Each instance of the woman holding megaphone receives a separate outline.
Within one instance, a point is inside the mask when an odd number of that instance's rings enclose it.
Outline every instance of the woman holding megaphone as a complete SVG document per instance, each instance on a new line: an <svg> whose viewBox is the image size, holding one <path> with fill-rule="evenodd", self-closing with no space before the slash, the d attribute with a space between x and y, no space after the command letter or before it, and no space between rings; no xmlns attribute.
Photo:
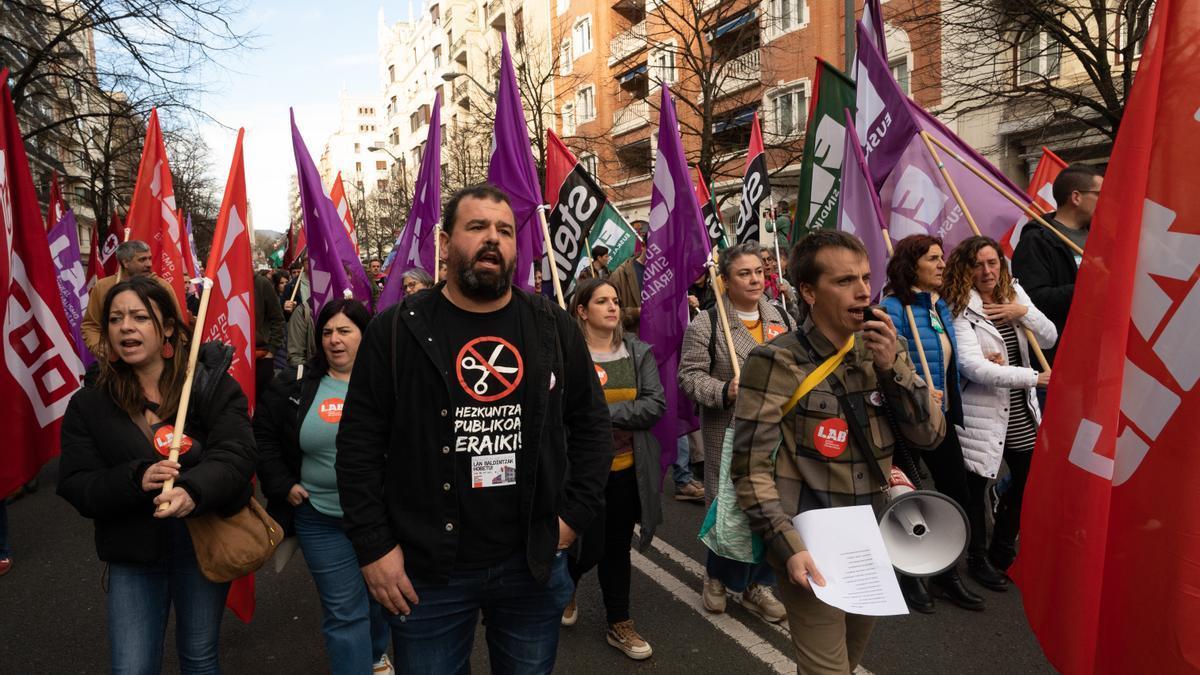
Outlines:
<svg viewBox="0 0 1200 675"><path fill-rule="evenodd" d="M982 585L996 591L1007 590L1006 571L1015 558L1022 498L1040 418L1036 388L1048 386L1050 371L1039 372L1032 367L1030 338L1046 349L1058 341L1054 324L1035 306L1012 274L996 240L978 236L963 241L952 253L947 267L944 294L954 313L954 328L964 380L962 388L963 421L956 425L966 467L970 506L966 509L972 526L967 558L971 574ZM1008 466L1013 481L999 501L990 548L987 543L983 496L989 480L996 478L1002 459Z"/></svg>
<svg viewBox="0 0 1200 675"><path fill-rule="evenodd" d="M237 382L225 372L229 365L229 348L213 342L200 347L178 463L167 459L186 379L186 329L169 289L149 277L135 277L116 284L105 296L102 310L106 352L96 387L80 389L71 400L63 419L59 493L84 516L95 521L97 556L107 564L108 611L111 670L118 673L148 673L161 671L167 616L175 608L178 658L181 672L219 672L218 647L219 630L229 584L210 581L201 572L185 518L211 514L227 516L242 510L251 497L256 448L247 412L247 400ZM171 479L175 485L164 492L164 483Z"/></svg>

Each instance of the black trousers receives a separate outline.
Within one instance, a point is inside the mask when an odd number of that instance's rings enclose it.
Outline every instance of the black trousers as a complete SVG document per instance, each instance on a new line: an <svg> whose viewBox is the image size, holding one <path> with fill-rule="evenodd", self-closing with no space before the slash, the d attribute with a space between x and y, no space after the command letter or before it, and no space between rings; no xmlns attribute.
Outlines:
<svg viewBox="0 0 1200 675"><path fill-rule="evenodd" d="M1032 451L1015 452L1005 449L1004 460L1011 474L1011 481L1006 491L1001 495L993 528L991 546L987 544L985 513L987 508L986 490L989 479L972 473L968 474L971 505L967 512L971 521L971 539L968 550L971 555L988 555L993 565L1002 570L1007 570L1015 558L1017 538L1019 534L1021 510L1024 490L1029 475Z"/></svg>
<svg viewBox="0 0 1200 675"><path fill-rule="evenodd" d="M631 545L633 528L640 517L640 502L634 467L609 473L605 496L605 507L580 538L579 557L568 559L568 570L576 586L582 576L593 567L598 567L598 575L609 625L630 619Z"/></svg>
<svg viewBox="0 0 1200 675"><path fill-rule="evenodd" d="M934 489L952 499L969 513L969 495L967 481L968 472L965 468L961 446L954 425L947 422L947 433L942 443L935 450L920 451L909 448L909 452L914 455L914 461L918 459L923 460L934 482L934 486L922 485L923 489Z"/></svg>

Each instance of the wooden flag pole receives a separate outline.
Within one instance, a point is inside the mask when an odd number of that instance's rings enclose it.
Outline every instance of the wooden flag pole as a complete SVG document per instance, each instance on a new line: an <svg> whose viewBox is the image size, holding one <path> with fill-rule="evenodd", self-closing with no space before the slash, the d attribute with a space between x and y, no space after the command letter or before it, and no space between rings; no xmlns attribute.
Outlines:
<svg viewBox="0 0 1200 675"><path fill-rule="evenodd" d="M917 350L925 381L932 392L934 389L930 370L917 325L910 305L904 304L906 318L909 324ZM887 228L882 228L883 236L889 259L894 256L894 248L891 240L890 233ZM934 307L932 311L937 311Z"/></svg>
<svg viewBox="0 0 1200 675"><path fill-rule="evenodd" d="M551 277L557 301L561 308L565 310L566 306L559 279L555 256L552 242L545 213L546 209L546 205L542 204L537 207L537 211L543 235L546 252L549 257ZM536 264L540 264L539 260ZM537 289L539 293L541 289Z"/></svg>
<svg viewBox="0 0 1200 675"><path fill-rule="evenodd" d="M290 296L289 301L295 302L299 289L302 280L302 276L303 272L302 271L297 275L296 282L294 285Z"/></svg>
<svg viewBox="0 0 1200 675"><path fill-rule="evenodd" d="M204 328L213 281L205 276L201 282L203 286L195 324L196 330L193 334L189 350L185 378L175 418L168 458L170 462L178 462L182 440L185 433L184 429L199 350L202 341L200 333ZM174 478L165 480L161 493L165 494L174 487ZM169 502L164 502L157 508L161 511L169 508Z"/></svg>
<svg viewBox="0 0 1200 675"><path fill-rule="evenodd" d="M985 173L961 157L958 153L924 131L921 135L951 188L957 198L957 190L930 143L935 144L988 185L999 193L1023 211L1029 217L1047 229L1072 250L1076 254L1082 256L1084 252L1081 248L1045 219L1027 203L1023 202Z"/></svg>
<svg viewBox="0 0 1200 675"><path fill-rule="evenodd" d="M441 264L440 255L440 226L436 225L433 232L435 241L435 263L432 277L435 285L440 281L440 268Z"/></svg>
<svg viewBox="0 0 1200 675"><path fill-rule="evenodd" d="M933 145L935 143L986 182L991 180L965 162L958 155L930 136L928 132L922 131L921 135L931 156L938 167L957 204L962 211L971 229L975 236L983 236L974 218L962 197L954 181L946 169ZM1022 326L1027 338L1028 343L1032 349L1042 369L1048 372L1050 367L1041 348L1031 330L1027 326ZM1026 212L1033 215L1047 227L1077 250L1082 256L1082 251L1054 228L1046 223L1030 209L1021 204L998 185L992 182L993 187L1004 194L1014 203L1025 208Z"/></svg>
<svg viewBox="0 0 1200 675"><path fill-rule="evenodd" d="M732 336L729 319L726 313L722 299L724 294L716 272L718 253L718 247L713 247L712 253L707 265L709 275L716 299L716 311L728 349L735 381L740 379L740 366Z"/></svg>

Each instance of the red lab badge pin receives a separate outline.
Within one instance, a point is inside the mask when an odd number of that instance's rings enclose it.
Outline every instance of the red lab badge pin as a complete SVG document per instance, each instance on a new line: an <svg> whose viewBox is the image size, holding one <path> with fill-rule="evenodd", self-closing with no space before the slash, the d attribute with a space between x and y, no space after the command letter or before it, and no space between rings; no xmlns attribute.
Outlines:
<svg viewBox="0 0 1200 675"><path fill-rule="evenodd" d="M847 446L848 426L846 422L839 418L831 418L820 423L814 432L813 443L817 450L824 456L828 458L836 458L844 452Z"/></svg>
<svg viewBox="0 0 1200 675"><path fill-rule="evenodd" d="M156 451L163 457L169 457L170 453L170 447L173 436L173 425L162 425L157 431L154 436L154 446ZM186 454L191 448L193 444L193 440L185 433L182 438L179 451L181 455Z"/></svg>

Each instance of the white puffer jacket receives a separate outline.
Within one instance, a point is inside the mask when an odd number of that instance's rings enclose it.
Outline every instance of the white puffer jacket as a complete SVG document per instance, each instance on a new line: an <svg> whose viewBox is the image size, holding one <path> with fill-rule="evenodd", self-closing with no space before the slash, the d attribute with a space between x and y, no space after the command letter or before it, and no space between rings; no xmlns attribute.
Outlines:
<svg viewBox="0 0 1200 675"><path fill-rule="evenodd" d="M963 376L962 397L964 417L963 426L956 426L966 468L977 475L994 479L1000 467L1009 417L1010 388L1026 389L1026 397L1036 423L1040 424L1040 413L1035 390L1038 373L1028 365L1032 363L1024 327L1028 328L1042 348L1052 347L1057 341L1057 331L1052 322L1034 305L1015 279L1016 302L1028 308L1028 312L1019 320L1016 332L1022 359L1022 364L999 365L986 359L984 354L999 353L1007 356L1007 349L1001 334L984 314L982 297L973 289L968 306L954 321L960 371Z"/></svg>

